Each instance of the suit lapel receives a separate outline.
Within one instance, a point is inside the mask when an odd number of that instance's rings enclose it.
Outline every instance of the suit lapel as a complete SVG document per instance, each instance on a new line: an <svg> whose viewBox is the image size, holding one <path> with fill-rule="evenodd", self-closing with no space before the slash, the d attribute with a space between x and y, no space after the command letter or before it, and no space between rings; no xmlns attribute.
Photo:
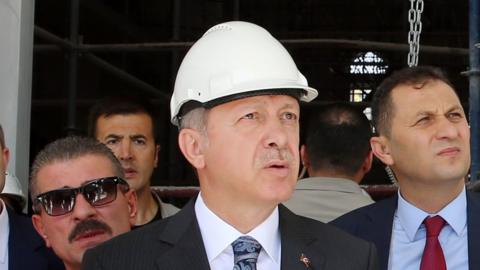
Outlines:
<svg viewBox="0 0 480 270"><path fill-rule="evenodd" d="M392 232L394 215L397 207L398 196L396 195L372 205L375 208L367 213L368 222L359 227L355 235L374 243L377 249L379 259L380 269L387 269L389 256L391 237Z"/></svg>
<svg viewBox="0 0 480 270"><path fill-rule="evenodd" d="M282 205L279 205L279 214L280 218L279 223L281 235L281 269L290 270L298 270L313 269L318 270L323 269L325 262L325 254L319 253L319 249L313 248L319 243L318 239L311 235L307 228L298 227L299 222L297 222L298 217L292 213Z"/></svg>
<svg viewBox="0 0 480 270"><path fill-rule="evenodd" d="M171 217L171 219L164 231L159 234L158 240L171 246L168 251L163 252L161 256L157 258L156 263L157 269L162 270L190 269L209 270L209 264L198 224L195 216L194 207L195 198L193 199L176 215Z"/></svg>
<svg viewBox="0 0 480 270"><path fill-rule="evenodd" d="M467 192L467 217L468 239L468 251L469 265L469 269L480 269L480 257L477 253L480 249L480 195L476 193Z"/></svg>

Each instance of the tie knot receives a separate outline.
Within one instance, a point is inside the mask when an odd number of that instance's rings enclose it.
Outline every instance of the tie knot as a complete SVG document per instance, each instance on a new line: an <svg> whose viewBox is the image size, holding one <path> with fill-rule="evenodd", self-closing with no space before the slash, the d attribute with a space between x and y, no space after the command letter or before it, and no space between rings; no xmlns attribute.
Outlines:
<svg viewBox="0 0 480 270"><path fill-rule="evenodd" d="M438 237L442 229L445 224L445 221L441 216L437 215L435 216L426 218L423 223L424 223L427 231L427 237Z"/></svg>
<svg viewBox="0 0 480 270"><path fill-rule="evenodd" d="M234 261L235 267L239 267L233 269L256 269L256 264L261 248L262 248L259 242L253 238L249 236L241 236L231 244L233 249L234 255ZM252 268L245 268L245 266L249 266Z"/></svg>

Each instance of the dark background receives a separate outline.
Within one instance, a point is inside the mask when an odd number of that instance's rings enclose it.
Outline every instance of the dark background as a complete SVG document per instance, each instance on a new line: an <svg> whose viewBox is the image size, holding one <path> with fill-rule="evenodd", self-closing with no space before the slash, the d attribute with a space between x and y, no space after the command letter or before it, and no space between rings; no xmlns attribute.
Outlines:
<svg viewBox="0 0 480 270"><path fill-rule="evenodd" d="M213 0L80 0L77 9L72 1L44 0L35 2L35 50L33 62L33 81L31 131L31 158L47 143L70 133L86 134L88 108L99 98L110 95L125 94L140 95L152 101L158 110L158 122L161 128L161 150L159 167L156 171L153 185L197 185L192 172L179 153L176 142L177 129L169 122L169 99L178 67L190 44L199 38L210 27L221 22L233 20L249 21L263 26L277 38L282 40L311 86L319 90L319 97L312 103L305 106L303 118L307 118L310 111L320 104L331 101L349 101L351 89L374 89L382 79L393 71L407 66L407 34L410 26L408 20L409 0L324 1L320 0L234 0L227 1ZM452 50L448 53L437 53L422 49L426 45L450 48L468 48L468 1L434 0L425 0L422 21L421 47L419 64L440 66L446 70L456 88L468 112L468 79L460 74L468 68L468 51ZM386 68L386 74L350 74L350 66L354 60L367 52L373 52L384 61L377 66ZM373 171L366 176L365 184L384 184L389 183L380 163L376 160ZM65 41L70 42L75 12L78 12L78 35L72 46L67 45L59 46L42 31L46 31ZM99 59L149 85L145 87L127 80L104 67L98 66ZM144 45L142 49L115 49L112 45L102 49L88 50L85 45L139 44L152 43L157 47ZM69 106L68 100L72 85L76 87L76 95L71 99L74 106ZM387 42L393 46L365 44L360 41ZM367 95L364 102L355 104L360 108L367 107L371 95ZM319 42L311 39L335 39L335 42ZM76 65L76 79L68 74ZM293 44L292 40L308 39L308 42ZM77 65L71 63L72 54L78 58Z"/></svg>

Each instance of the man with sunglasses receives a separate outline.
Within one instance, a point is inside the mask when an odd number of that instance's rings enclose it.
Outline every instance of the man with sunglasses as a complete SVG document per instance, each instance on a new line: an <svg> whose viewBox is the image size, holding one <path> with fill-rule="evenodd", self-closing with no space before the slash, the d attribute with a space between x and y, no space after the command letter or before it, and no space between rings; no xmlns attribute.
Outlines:
<svg viewBox="0 0 480 270"><path fill-rule="evenodd" d="M64 269L63 265L56 255L49 249L45 245L42 240L35 231L32 226L31 220L27 217L23 215L17 214L12 210L8 208L4 202L0 199L0 269L19 270L30 269L47 270ZM6 170L9 158L9 150L6 146L2 127L0 124L0 191L4 188L6 176Z"/></svg>
<svg viewBox="0 0 480 270"><path fill-rule="evenodd" d="M85 251L115 236L129 231L134 224L136 212L136 195L123 178L123 170L121 165L110 150L104 145L91 138L75 137L67 137L53 142L46 146L36 157L32 166L30 186L33 208L35 213L32 217L34 227L44 240L47 246L52 248L57 255L62 259L67 270L76 270L80 269L82 258Z"/></svg>
<svg viewBox="0 0 480 270"><path fill-rule="evenodd" d="M259 270L302 269L345 270L376 269L376 258L374 245L353 237L321 222L295 215L279 203L289 198L295 187L299 166L299 127L300 101L309 101L316 97L317 91L309 86L285 48L264 29L254 24L243 22L229 22L212 27L191 47L179 69L171 102L172 122L180 128L178 140L181 152L197 171L200 187L200 194L175 215L110 241L86 253L83 268L87 270L104 269L126 270L139 269L177 270L184 269L206 270L243 269Z"/></svg>

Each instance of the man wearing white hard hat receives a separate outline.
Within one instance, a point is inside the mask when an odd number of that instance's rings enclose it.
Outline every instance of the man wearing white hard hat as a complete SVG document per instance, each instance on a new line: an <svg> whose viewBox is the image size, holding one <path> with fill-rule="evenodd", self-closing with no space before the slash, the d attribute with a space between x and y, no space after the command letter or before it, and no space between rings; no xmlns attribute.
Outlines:
<svg viewBox="0 0 480 270"><path fill-rule="evenodd" d="M44 245L43 241L33 228L31 220L26 216L17 214L7 207L4 202L0 198L0 270L19 270L32 269L47 270L64 269L63 265L53 252ZM2 127L0 124L0 190L4 189L6 178L6 170L10 155L9 150L6 146Z"/></svg>
<svg viewBox="0 0 480 270"><path fill-rule="evenodd" d="M317 96L317 91L309 86L285 48L263 28L247 22L229 22L212 27L194 44L185 57L178 72L171 102L172 123L179 127L178 144L184 156L196 170L200 185L200 194L188 203L182 211L171 217L132 233L117 238L87 253L84 259L84 269L252 269L266 270L293 269L376 269L376 251L372 244L360 240L322 223L294 214L280 204L291 196L295 186L299 167L299 101L308 102Z"/></svg>

